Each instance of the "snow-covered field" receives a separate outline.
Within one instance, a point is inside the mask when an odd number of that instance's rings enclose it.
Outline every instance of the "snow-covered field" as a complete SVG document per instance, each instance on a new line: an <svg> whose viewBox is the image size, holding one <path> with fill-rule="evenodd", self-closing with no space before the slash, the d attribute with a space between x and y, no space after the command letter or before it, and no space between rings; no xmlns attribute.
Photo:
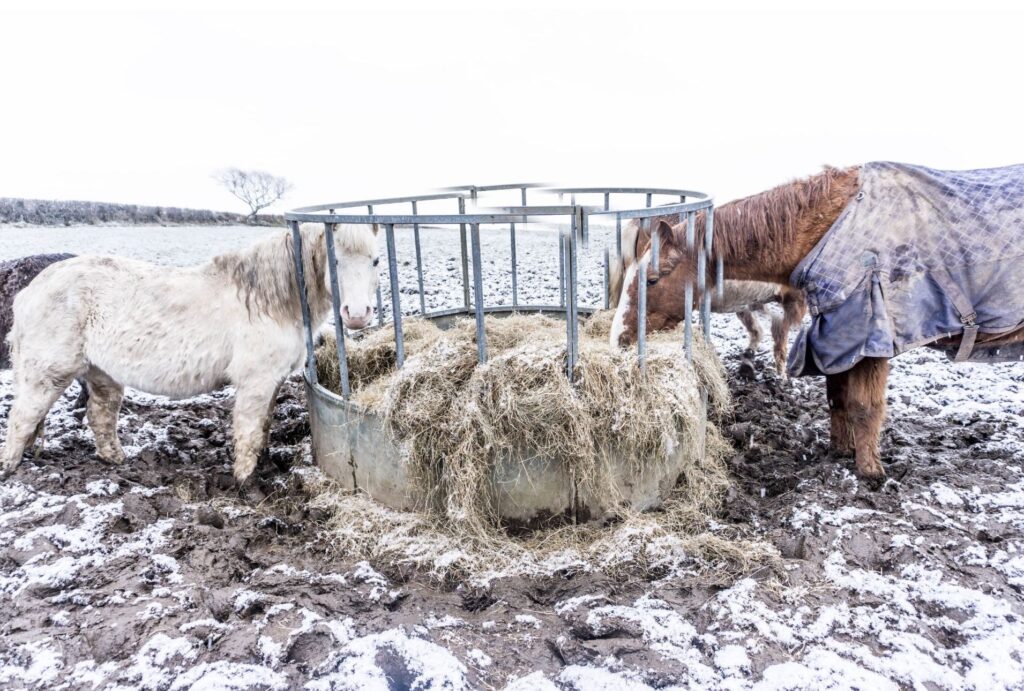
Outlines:
<svg viewBox="0 0 1024 691"><path fill-rule="evenodd" d="M262 462L255 487L240 494L231 481L227 449L230 391L176 403L131 392L119 428L130 460L121 468L106 467L92 455L91 436L74 415L70 390L48 418L46 450L0 487L0 633L0 686L7 688L611 689L1024 688L1024 367L952 365L924 349L894 360L883 454L891 479L876 491L852 475L852 460L830 455L822 381L780 383L760 360L755 381L732 381L738 411L727 432L738 451L730 463L735 482L720 520L749 527L781 551L781 567L755 572L722 587L671 572L650 580L562 569L540 578L499 577L486 586L433 580L393 564L354 560L325 546L315 514L301 500L316 471L310 464L301 389L290 383L278 399L269 461ZM274 228L0 228L0 259L52 251L113 253L169 264L188 264L243 245ZM428 310L462 303L457 231L429 229L423 233ZM557 302L557 250L553 233L520 233L521 302ZM483 267L488 302L509 301L508 238L504 232L486 231ZM733 316L714 317L714 337L732 373L747 337ZM399 230L403 309L418 309L410 233ZM585 256L579 277L586 303L597 304L601 286L597 251ZM9 372L0 372L0 430L11 398Z"/></svg>

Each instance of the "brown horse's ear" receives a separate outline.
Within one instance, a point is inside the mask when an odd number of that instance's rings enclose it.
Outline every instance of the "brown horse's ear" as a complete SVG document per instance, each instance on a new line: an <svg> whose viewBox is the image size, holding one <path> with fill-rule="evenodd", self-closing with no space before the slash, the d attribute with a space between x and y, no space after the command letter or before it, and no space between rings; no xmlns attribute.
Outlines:
<svg viewBox="0 0 1024 691"><path fill-rule="evenodd" d="M676 246L676 237L671 225L667 222L663 220L659 220L657 227L657 231L661 247Z"/></svg>

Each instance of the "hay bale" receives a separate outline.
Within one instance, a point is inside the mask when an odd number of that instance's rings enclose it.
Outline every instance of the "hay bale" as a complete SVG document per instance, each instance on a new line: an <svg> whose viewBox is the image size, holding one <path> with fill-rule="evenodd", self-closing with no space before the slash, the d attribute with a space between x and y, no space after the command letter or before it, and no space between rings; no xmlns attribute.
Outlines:
<svg viewBox="0 0 1024 691"><path fill-rule="evenodd" d="M397 354L393 331L389 327L366 332L346 342L350 385L353 391L361 391L382 380L396 369ZM316 363L319 382L331 391L340 392L340 369L337 354L337 342L333 332L325 333L322 343L316 350ZM408 319L403 322L404 341L407 353L440 338L442 331L431 321L419 319Z"/></svg>
<svg viewBox="0 0 1024 691"><path fill-rule="evenodd" d="M329 510L328 536L339 549L364 558L420 567L446 579L487 578L496 574L547 572L556 564L656 574L700 571L702 580L720 582L777 560L775 549L714 523L729 481L724 458L731 450L712 422L707 425L704 456L695 456L683 467L677 485L656 511L640 514L616 503L610 458L630 458L636 474L666 461L679 444L690 445L704 421L699 389L708 391L711 418L719 419L731 405L723 369L712 349L696 334L692 368L681 355L682 332L650 334L646 373L636 368L635 351L611 350L607 343L611 311L595 314L581 329L580 356L574 382L565 377L565 322L533 314L486 319L488 364L477 366L474 320L464 319L445 331L419 319L405 320L406 364L401 371L395 369L393 334L388 328L352 341L348 349L354 401L380 415L402 449L409 474L424 499L424 513L412 514L389 509L361 495L334 489L320 492L313 503ZM616 506L616 520L608 524L568 525L513 538L500 529L489 476L496 462L526 445L566 466L581 485ZM322 384L337 388L337 365L333 341L316 352Z"/></svg>
<svg viewBox="0 0 1024 691"><path fill-rule="evenodd" d="M692 368L681 357L679 334L654 334L649 342L646 372L638 370L634 352L610 349L607 344L607 315L593 317L604 329L589 323L581 333L580 354L574 382L565 377L565 323L542 315L513 315L484 321L489 362L478 367L473 319L461 319L445 332L420 319L405 320L406 364L397 371L392 331L384 329L352 341L348 349L353 401L380 415L405 454L408 471L428 511L476 536L492 536L500 520L490 479L496 464L526 448L563 466L589 496L599 497L612 514L625 512L613 475L615 460L627 457L635 474L672 461L679 445L695 446L705 423L699 388L707 389L712 409L720 413L728 409L728 392L717 356L697 338ZM682 471L681 480L692 512L706 514L724 491L728 479L719 453L707 453ZM337 361L333 339L328 339L316 354L322 384L337 390Z"/></svg>

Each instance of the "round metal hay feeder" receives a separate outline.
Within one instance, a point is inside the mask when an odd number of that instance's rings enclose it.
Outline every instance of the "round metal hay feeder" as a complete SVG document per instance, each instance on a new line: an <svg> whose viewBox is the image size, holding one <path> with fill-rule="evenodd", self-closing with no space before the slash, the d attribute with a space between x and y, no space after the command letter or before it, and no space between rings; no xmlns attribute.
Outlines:
<svg viewBox="0 0 1024 691"><path fill-rule="evenodd" d="M692 248L697 212L704 211L708 218L705 245L698 248L697 285L704 336L709 336L710 291L705 291L706 259L711 253L713 202L708 195L694 191L638 188L555 188L531 184L453 187L436 194L339 203L303 208L287 213L298 258L302 256L299 222L325 223L332 287L339 286L333 248L333 226L340 223L376 224L384 228L387 247L390 321L395 333L397 365L404 364L401 297L394 235L399 227L413 230L420 314L444 330L458 317L472 316L476 319L479 362L488 359L483 316L501 316L516 312L544 314L566 320L567 376L572 376L578 355L580 321L602 305L580 306L577 277L580 245L587 247L591 220L615 221L615 251L620 251L623 220L675 216L687 225L687 238ZM337 290L332 290L332 307L340 374L340 396L318 383L312 329L307 305L303 302L307 355L305 373L314 458L322 470L345 488L362 490L383 504L402 511L422 508L425 501L408 477L401 450L378 415L350 401L345 342ZM527 447L496 464L489 483L500 516L507 525L524 527L601 519L622 503L638 511L654 508L675 485L682 468L704 454L704 424L692 444L677 444L673 458L637 474L633 460L623 457L611 465L616 497L595 496L580 486L565 467ZM426 311L420 237L421 224L459 227L463 294L462 306L435 312ZM518 303L516 233L554 224L559 224L559 305L528 305ZM508 227L511 251L512 306L488 305L482 286L480 225ZM688 300L680 356L692 359L692 300ZM482 207L481 198L518 192L520 205ZM419 204L457 204L458 213L420 213ZM646 203L641 208L613 208L612 200L639 195ZM636 366L643 368L646 350L645 323L640 321ZM604 307L608 306L608 246L604 250ZM383 301L378 289L377 328L385 327ZM639 308L646 313L646 281L639 281ZM650 263L657 267L658 239L654 234ZM306 294L300 261L296 265L301 296ZM652 207L655 196L679 200ZM594 206L577 202L578 198L604 200ZM412 214L391 211L396 206L410 206ZM527 196L555 203L527 204ZM387 206L388 214L373 210ZM707 394L702 395L706 417ZM722 265L716 267L721 280ZM695 286L687 286L689 297Z"/></svg>

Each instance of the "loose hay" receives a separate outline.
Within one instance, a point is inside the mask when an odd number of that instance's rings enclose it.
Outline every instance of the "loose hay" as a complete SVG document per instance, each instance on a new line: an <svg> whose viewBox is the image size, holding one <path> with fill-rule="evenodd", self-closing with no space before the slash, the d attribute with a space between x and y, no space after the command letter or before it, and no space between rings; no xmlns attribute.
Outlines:
<svg viewBox="0 0 1024 691"><path fill-rule="evenodd" d="M698 336L695 340L693 368L681 357L681 335L677 332L649 336L646 373L637 369L634 351L611 350L607 344L609 315L599 312L581 329L580 354L574 383L565 376L565 323L540 315L516 315L485 320L488 363L478 367L473 320L465 319L443 332L430 322L411 318L404 322L406 363L397 371L392 330L382 329L347 344L353 401L380 415L403 450L409 474L423 500L424 516L404 514L337 491L322 494L316 503L331 510L330 530L339 545L368 557L411 562L448 573L455 570L477 575L509 564L541 566L545 560L560 559L590 563L629 556L630 563L664 564L666 557L691 559L702 554L717 562L730 562L739 572L768 554L757 545L704 533L729 483L723 458L729 449L711 422L707 427L706 454L689 456L676 488L656 513L640 515L623 502L613 478L611 458L630 458L632 474L669 462L680 444L689 449L696 443L704 417L699 388L708 391L710 413L715 420L729 410L728 390L719 360ZM509 537L501 528L490 474L496 462L528 447L566 467L582 490L601 500L616 528L576 524L536 533L524 540ZM336 344L330 336L316 353L321 384L338 391Z"/></svg>

